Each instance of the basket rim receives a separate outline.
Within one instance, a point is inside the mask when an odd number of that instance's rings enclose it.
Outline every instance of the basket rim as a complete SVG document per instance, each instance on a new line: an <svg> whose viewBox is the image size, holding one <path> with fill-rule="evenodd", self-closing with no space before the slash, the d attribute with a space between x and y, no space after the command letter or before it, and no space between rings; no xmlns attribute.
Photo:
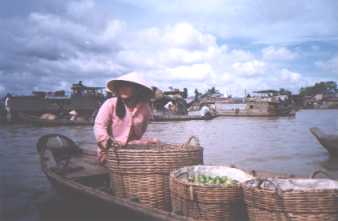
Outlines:
<svg viewBox="0 0 338 221"><path fill-rule="evenodd" d="M257 186L250 186L246 184L249 182L255 180L259 180L259 178L253 178L255 179L244 181L246 182L241 183L242 188L244 189L258 191L270 193L274 194L278 192L278 190L281 194L296 193L336 193L338 197L338 188L336 189L315 189L299 190L295 189L285 190L280 189L280 190L275 189L261 188ZM290 178L273 178L283 180L290 179ZM326 179L328 178L317 178L313 180L319 180ZM301 179L305 179L303 178L292 178L294 180ZM311 179L313 178L308 178Z"/></svg>
<svg viewBox="0 0 338 221"><path fill-rule="evenodd" d="M112 148L109 149L109 151L116 151L122 153L122 152L127 153L140 153L144 152L149 153L170 152L172 153L179 152L181 153L182 151L185 152L195 152L205 149L201 146L197 145L185 145L183 149L180 144L168 144L171 145L176 145L176 147L170 148L160 148L162 149L156 148L143 148L145 149L139 148L126 148L124 147L115 149L115 150Z"/></svg>

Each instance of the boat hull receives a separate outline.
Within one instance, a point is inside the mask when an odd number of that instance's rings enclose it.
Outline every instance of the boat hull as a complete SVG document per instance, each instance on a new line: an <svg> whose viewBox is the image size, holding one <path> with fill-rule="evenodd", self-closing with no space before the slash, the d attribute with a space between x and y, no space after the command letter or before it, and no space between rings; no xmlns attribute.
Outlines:
<svg viewBox="0 0 338 221"><path fill-rule="evenodd" d="M311 133L315 136L318 142L328 151L330 155L334 157L338 157L338 135L330 135L326 134L323 132L318 128L310 128Z"/></svg>
<svg viewBox="0 0 338 221"><path fill-rule="evenodd" d="M140 203L135 199L124 198L116 197L111 193L110 186L109 170L102 165L98 164L95 151L91 151L79 148L72 140L62 135L56 134L49 134L40 138L38 142L37 147L40 157L41 166L42 170L55 190L69 202L76 204L80 204L93 209L92 213L96 211L96 208L105 209L109 216L116 216L117 213L120 218L116 220L146 220L187 221L186 217L181 216L162 210L148 207Z"/></svg>
<svg viewBox="0 0 338 221"><path fill-rule="evenodd" d="M150 220L158 220L153 218L126 208L120 205L110 203L103 199L92 194L89 194L85 192L73 187L62 183L53 177L46 176L54 189L55 189L59 196L60 196L70 205L76 205L79 209L83 210L84 208L89 209L94 212L105 218L111 217L113 221L114 220L139 220L143 221Z"/></svg>

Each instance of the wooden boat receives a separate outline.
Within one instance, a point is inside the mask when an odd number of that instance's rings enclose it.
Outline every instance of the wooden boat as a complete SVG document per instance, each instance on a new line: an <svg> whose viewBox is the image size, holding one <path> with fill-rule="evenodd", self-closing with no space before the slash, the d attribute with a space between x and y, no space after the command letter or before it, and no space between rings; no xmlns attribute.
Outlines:
<svg viewBox="0 0 338 221"><path fill-rule="evenodd" d="M214 115L204 116L205 117L198 115L154 115L152 120L150 121L156 122L173 121L182 121L199 120L210 120L216 117L218 115Z"/></svg>
<svg viewBox="0 0 338 221"><path fill-rule="evenodd" d="M314 127L315 128L310 128L311 133L315 136L320 144L328 151L330 155L338 157L338 135L331 134L327 134L323 132L318 128Z"/></svg>
<svg viewBox="0 0 338 221"><path fill-rule="evenodd" d="M112 195L109 186L109 173L108 169L98 164L95 151L90 151L80 148L70 139L62 135L56 134L49 134L40 138L37 144L37 149L40 157L41 167L51 184L56 190L66 198L79 199L83 202L92 203L100 207L104 207L113 212L125 210L125 215L129 217L128 220L161 220L172 221L176 220L181 221L190 219L185 217L176 215L170 212L147 207L137 202L137 199L132 199L120 198ZM127 220L126 217L120 220ZM115 214L111 214L113 219Z"/></svg>
<svg viewBox="0 0 338 221"><path fill-rule="evenodd" d="M76 126L93 125L93 122L89 121L80 121L74 120L74 121L67 119L54 119L56 120L40 119L40 118L36 116L23 113L18 113L18 118L19 116L20 120L26 123L27 123L38 126Z"/></svg>
<svg viewBox="0 0 338 221"><path fill-rule="evenodd" d="M137 198L120 198L112 195L109 186L109 170L97 162L95 151L90 151L89 148L96 148L88 146L81 148L74 142L70 139L60 134L48 134L39 139L37 145L42 170L56 191L68 200L78 202L91 204L99 208L106 208L110 211L112 218L116 218L115 211L122 212L129 218L123 217L119 220L146 220L187 221L192 219L190 218L178 215L174 213L147 207L138 202ZM251 171L252 175L263 178L270 177L286 177L286 174L275 174L267 172L261 172Z"/></svg>
<svg viewBox="0 0 338 221"><path fill-rule="evenodd" d="M292 106L286 106L281 103L276 101L272 101L256 98L252 98L246 102L244 107L240 108L235 108L237 107L230 109L223 109L217 110L218 115L220 116L224 116L253 117L270 117L289 116L293 116L297 113L290 107Z"/></svg>

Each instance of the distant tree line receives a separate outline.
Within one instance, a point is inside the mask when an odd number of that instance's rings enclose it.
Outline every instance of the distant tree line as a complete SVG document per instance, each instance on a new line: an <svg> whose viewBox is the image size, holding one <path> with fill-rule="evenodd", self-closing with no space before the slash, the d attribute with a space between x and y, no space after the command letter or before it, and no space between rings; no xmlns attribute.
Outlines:
<svg viewBox="0 0 338 221"><path fill-rule="evenodd" d="M312 86L304 87L301 88L299 94L301 96L313 96L317 94L332 94L337 92L337 83L333 81L328 81L326 82L319 82Z"/></svg>

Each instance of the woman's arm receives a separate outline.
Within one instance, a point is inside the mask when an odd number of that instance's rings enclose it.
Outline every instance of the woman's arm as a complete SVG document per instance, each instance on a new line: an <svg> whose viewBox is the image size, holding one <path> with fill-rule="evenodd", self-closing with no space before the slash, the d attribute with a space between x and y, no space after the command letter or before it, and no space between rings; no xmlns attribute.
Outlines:
<svg viewBox="0 0 338 221"><path fill-rule="evenodd" d="M107 99L101 106L95 119L94 130L95 137L99 147L101 148L105 148L107 147L107 143L110 138L111 134L108 133L110 126L111 128L112 120L112 115L114 108L114 106L111 99Z"/></svg>

